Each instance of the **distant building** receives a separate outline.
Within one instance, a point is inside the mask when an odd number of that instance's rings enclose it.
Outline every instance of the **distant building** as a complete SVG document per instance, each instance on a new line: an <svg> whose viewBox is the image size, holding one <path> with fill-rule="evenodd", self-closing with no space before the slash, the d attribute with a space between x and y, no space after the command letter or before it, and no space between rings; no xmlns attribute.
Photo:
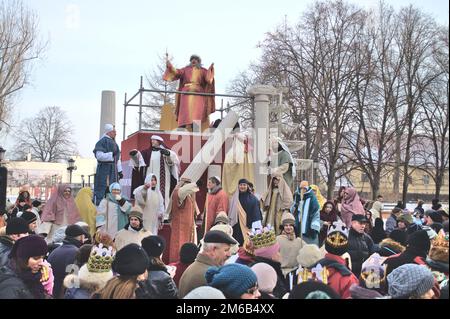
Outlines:
<svg viewBox="0 0 450 319"><path fill-rule="evenodd" d="M413 167L411 165L409 169L410 175L407 198L408 201L414 201L418 199L429 201L434 198L435 190L435 184L432 177L424 170L419 167ZM371 194L370 182L368 176L363 172L359 170L355 170L347 175L347 177L352 186L364 197L369 198ZM394 198L393 189L393 168L381 179L380 188L380 194L383 195L385 200L397 201L400 198ZM447 170L444 177L440 193L441 200L449 201L449 171ZM401 196L403 181L403 177L400 173L399 190Z"/></svg>
<svg viewBox="0 0 450 319"><path fill-rule="evenodd" d="M10 197L17 195L21 187L26 186L28 187L32 197L43 200L47 200L53 188L60 183L69 183L70 178L70 174L67 168L68 166L66 162L59 163L29 161L5 161L4 164L8 170L7 196ZM76 170L72 170L72 184L75 189L82 188L84 178L84 185L87 186L89 182L93 185L93 176L96 170L96 158L85 158L74 156Z"/></svg>

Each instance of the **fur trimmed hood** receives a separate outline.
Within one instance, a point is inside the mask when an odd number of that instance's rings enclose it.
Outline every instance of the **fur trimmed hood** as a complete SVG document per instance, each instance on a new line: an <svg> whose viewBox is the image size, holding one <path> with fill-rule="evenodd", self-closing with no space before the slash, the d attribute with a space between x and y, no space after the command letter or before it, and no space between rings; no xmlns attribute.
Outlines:
<svg viewBox="0 0 450 319"><path fill-rule="evenodd" d="M63 283L65 288L80 288L92 292L94 292L99 289L103 288L110 279L114 277L112 271L99 273L89 272L85 264L79 269L78 275L72 274L67 275L64 279Z"/></svg>
<svg viewBox="0 0 450 319"><path fill-rule="evenodd" d="M401 253L406 249L404 246L390 238L387 238L382 240L379 244L380 250L380 255L383 256L389 256Z"/></svg>

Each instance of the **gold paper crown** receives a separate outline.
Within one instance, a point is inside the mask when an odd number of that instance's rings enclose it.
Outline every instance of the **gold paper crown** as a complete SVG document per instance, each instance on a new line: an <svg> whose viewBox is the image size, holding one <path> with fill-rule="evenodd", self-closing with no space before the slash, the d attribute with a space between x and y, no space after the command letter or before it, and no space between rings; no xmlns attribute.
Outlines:
<svg viewBox="0 0 450 319"><path fill-rule="evenodd" d="M387 272L386 271L388 265L384 264L382 259L378 253L375 253L368 258L362 265L361 278L365 282L366 288L372 289L375 288L380 288L382 283L384 283L386 279Z"/></svg>
<svg viewBox="0 0 450 319"><path fill-rule="evenodd" d="M348 244L348 240L342 233L338 232L334 232L326 237L326 242L333 247L338 248L344 246L345 246Z"/></svg>
<svg viewBox="0 0 450 319"><path fill-rule="evenodd" d="M448 233L446 234L442 229L436 237L435 237L432 242L432 248L445 249L449 250L449 237Z"/></svg>
<svg viewBox="0 0 450 319"><path fill-rule="evenodd" d="M346 226L340 220L338 221L333 223L330 227L327 233L326 242L333 247L338 248L344 246L348 244L348 230Z"/></svg>
<svg viewBox="0 0 450 319"><path fill-rule="evenodd" d="M274 230L270 228L265 227L261 232L261 230L254 232L253 232L249 235L249 239L251 242L254 250L265 247L273 246L276 242L276 235Z"/></svg>
<svg viewBox="0 0 450 319"><path fill-rule="evenodd" d="M329 273L326 267L322 267L319 263L317 266L311 269L305 268L304 268L300 266L297 271L297 284L299 284L303 282L312 281L316 281L321 282L325 284L328 284L328 279Z"/></svg>
<svg viewBox="0 0 450 319"><path fill-rule="evenodd" d="M107 272L111 271L112 266L112 262L114 261L115 254L112 247L110 246L107 248L100 243L98 246L93 246L87 265L89 272L99 273L102 272Z"/></svg>

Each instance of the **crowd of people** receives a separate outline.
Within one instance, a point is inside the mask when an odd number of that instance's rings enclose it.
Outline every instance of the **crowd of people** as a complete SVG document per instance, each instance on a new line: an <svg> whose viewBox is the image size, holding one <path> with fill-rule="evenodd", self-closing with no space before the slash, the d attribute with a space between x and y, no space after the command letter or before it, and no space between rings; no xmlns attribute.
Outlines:
<svg viewBox="0 0 450 319"><path fill-rule="evenodd" d="M148 191L155 191L156 179L152 176L138 189L134 204L121 195L120 183L109 184L107 193L97 206L93 203L93 191L83 187L74 198L70 186L61 184L45 205L32 199L26 190L21 191L15 204L11 206L3 217L5 224L0 230L0 298L23 299L182 299L349 299L441 299L448 298L448 209L435 200L431 209L424 210L422 200L413 211L408 211L400 201L387 219L383 221L383 199L380 195L375 202L362 201L355 189L343 186L333 200L324 198L318 187L303 180L292 193L280 174L274 174L266 194L262 196L255 194L252 183L245 179L239 180L235 194L230 199L221 192L220 178L216 176L208 180L208 192L202 230L195 229L196 207L195 194L200 186L190 181L179 182L171 194L172 208L168 221L175 222L169 242L157 233L161 227L161 195L152 196ZM146 223L142 206L153 211L151 222ZM188 211L192 213L191 217L178 218ZM165 253L169 257L167 265L162 261ZM185 227L190 220L193 224Z"/></svg>

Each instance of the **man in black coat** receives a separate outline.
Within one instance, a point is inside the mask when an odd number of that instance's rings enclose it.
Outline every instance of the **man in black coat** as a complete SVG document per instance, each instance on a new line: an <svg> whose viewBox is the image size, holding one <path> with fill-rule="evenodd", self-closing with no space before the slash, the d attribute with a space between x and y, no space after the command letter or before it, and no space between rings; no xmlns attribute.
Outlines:
<svg viewBox="0 0 450 319"><path fill-rule="evenodd" d="M351 228L349 232L348 243L348 251L351 257L352 267L352 271L355 275L355 276L359 277L361 270L362 265L367 258L376 251L376 247L373 242L372 238L364 232L364 230L368 221L364 215L353 215L352 219Z"/></svg>
<svg viewBox="0 0 450 319"><path fill-rule="evenodd" d="M54 277L54 284L53 295L56 299L62 297L63 293L62 289L64 277L67 275L68 265L75 265L75 260L78 250L83 244L88 235L84 229L77 225L69 225L66 229L65 234L66 236L61 246L52 251L48 258L48 261L52 266Z"/></svg>
<svg viewBox="0 0 450 319"><path fill-rule="evenodd" d="M9 261L9 253L10 253L15 241L23 237L28 236L28 223L24 219L15 217L17 218L12 218L8 219L8 222L6 228L6 235L0 237L0 267L8 265Z"/></svg>

